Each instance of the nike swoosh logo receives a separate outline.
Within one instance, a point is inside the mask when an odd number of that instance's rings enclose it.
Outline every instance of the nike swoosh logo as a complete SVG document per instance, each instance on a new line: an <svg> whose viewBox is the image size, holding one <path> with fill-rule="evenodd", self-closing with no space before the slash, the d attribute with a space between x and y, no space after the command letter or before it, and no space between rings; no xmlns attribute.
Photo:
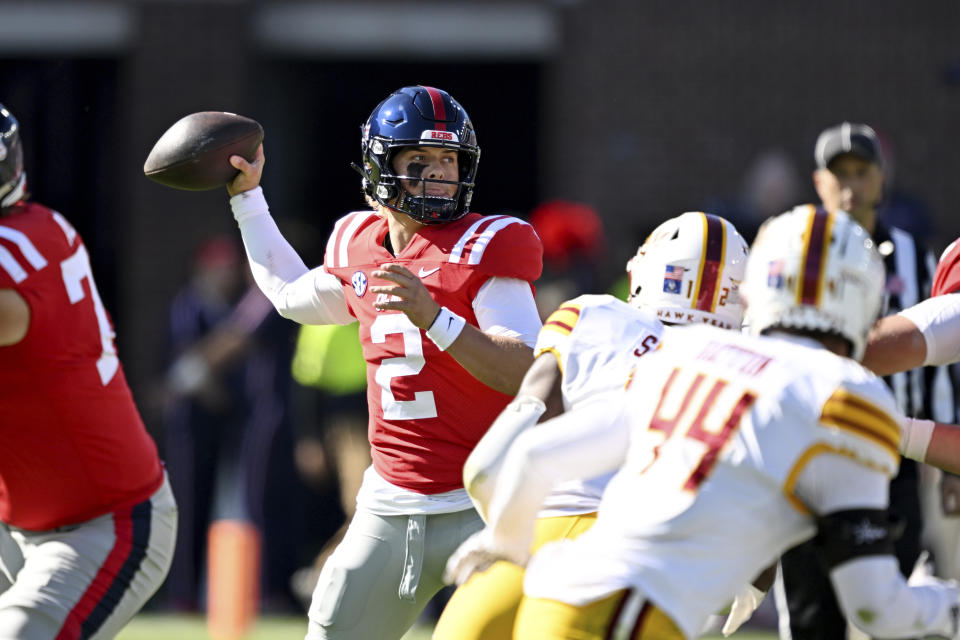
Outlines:
<svg viewBox="0 0 960 640"><path fill-rule="evenodd" d="M426 277L440 270L440 266L426 271L423 267L420 267L419 272L419 277L422 278Z"/></svg>

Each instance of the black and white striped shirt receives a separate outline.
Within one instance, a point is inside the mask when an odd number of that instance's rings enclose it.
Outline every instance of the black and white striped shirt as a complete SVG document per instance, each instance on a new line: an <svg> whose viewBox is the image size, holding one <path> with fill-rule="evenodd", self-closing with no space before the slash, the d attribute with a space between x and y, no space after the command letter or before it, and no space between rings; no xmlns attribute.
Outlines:
<svg viewBox="0 0 960 640"><path fill-rule="evenodd" d="M892 314L928 298L937 261L933 254L918 244L914 236L899 228L886 226L878 222L873 237L884 256L887 271L886 290L888 297L888 314ZM956 422L954 403L954 387L949 366L919 368L887 376L885 380L893 392L901 411L907 416L930 419L950 423Z"/></svg>

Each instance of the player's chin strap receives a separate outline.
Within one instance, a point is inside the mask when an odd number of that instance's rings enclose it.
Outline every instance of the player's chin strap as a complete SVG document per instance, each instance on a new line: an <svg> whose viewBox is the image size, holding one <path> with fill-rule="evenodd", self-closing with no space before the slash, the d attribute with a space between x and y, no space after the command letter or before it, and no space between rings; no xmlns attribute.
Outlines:
<svg viewBox="0 0 960 640"><path fill-rule="evenodd" d="M497 479L507 452L512 444L520 434L536 424L546 410L545 402L533 396L519 396L506 406L476 446L464 464L463 473L464 485L481 517L486 521L490 502L493 495Z"/></svg>

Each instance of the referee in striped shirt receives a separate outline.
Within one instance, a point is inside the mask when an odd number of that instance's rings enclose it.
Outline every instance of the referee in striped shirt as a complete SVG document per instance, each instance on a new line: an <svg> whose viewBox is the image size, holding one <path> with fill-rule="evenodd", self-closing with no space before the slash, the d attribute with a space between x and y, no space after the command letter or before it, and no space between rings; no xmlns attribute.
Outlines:
<svg viewBox="0 0 960 640"><path fill-rule="evenodd" d="M845 122L822 131L817 141L814 152L816 167L813 176L814 185L824 207L829 211L843 210L848 212L871 234L884 258L887 274L888 313L894 313L927 298L935 265L935 257L906 231L882 224L878 219L878 207L883 197L884 159L876 133L868 125ZM816 538L785 553L781 559L782 582L776 586L781 638L796 640L841 640L846 638L847 624L840 610L827 574L820 568ZM885 379L896 397L900 410L908 416L953 422L953 387L946 367L926 367L892 375ZM890 485L890 507L905 523L904 535L895 545L902 573L909 575L920 551L921 516L917 462L903 458L899 473Z"/></svg>

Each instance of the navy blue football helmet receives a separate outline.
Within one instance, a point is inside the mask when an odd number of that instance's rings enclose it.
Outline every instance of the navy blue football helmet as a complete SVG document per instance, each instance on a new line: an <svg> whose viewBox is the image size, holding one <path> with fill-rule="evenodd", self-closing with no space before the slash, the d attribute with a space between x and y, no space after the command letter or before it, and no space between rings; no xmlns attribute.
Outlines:
<svg viewBox="0 0 960 640"><path fill-rule="evenodd" d="M458 219L467 214L473 192L480 153L472 123L463 107L445 91L425 86L411 86L399 89L379 104L362 127L362 166L353 165L362 175L364 193L385 207L402 212L425 224L442 223ZM397 176L391 163L398 150L411 146L448 148L458 151L459 178L457 182L426 179L419 176ZM427 182L459 185L453 198L426 195ZM408 192L400 183L401 179L418 181L421 186L420 194Z"/></svg>
<svg viewBox="0 0 960 640"><path fill-rule="evenodd" d="M19 135L19 124L12 114L0 103L0 209L11 206L23 198L26 178L23 168L24 164L22 148Z"/></svg>

